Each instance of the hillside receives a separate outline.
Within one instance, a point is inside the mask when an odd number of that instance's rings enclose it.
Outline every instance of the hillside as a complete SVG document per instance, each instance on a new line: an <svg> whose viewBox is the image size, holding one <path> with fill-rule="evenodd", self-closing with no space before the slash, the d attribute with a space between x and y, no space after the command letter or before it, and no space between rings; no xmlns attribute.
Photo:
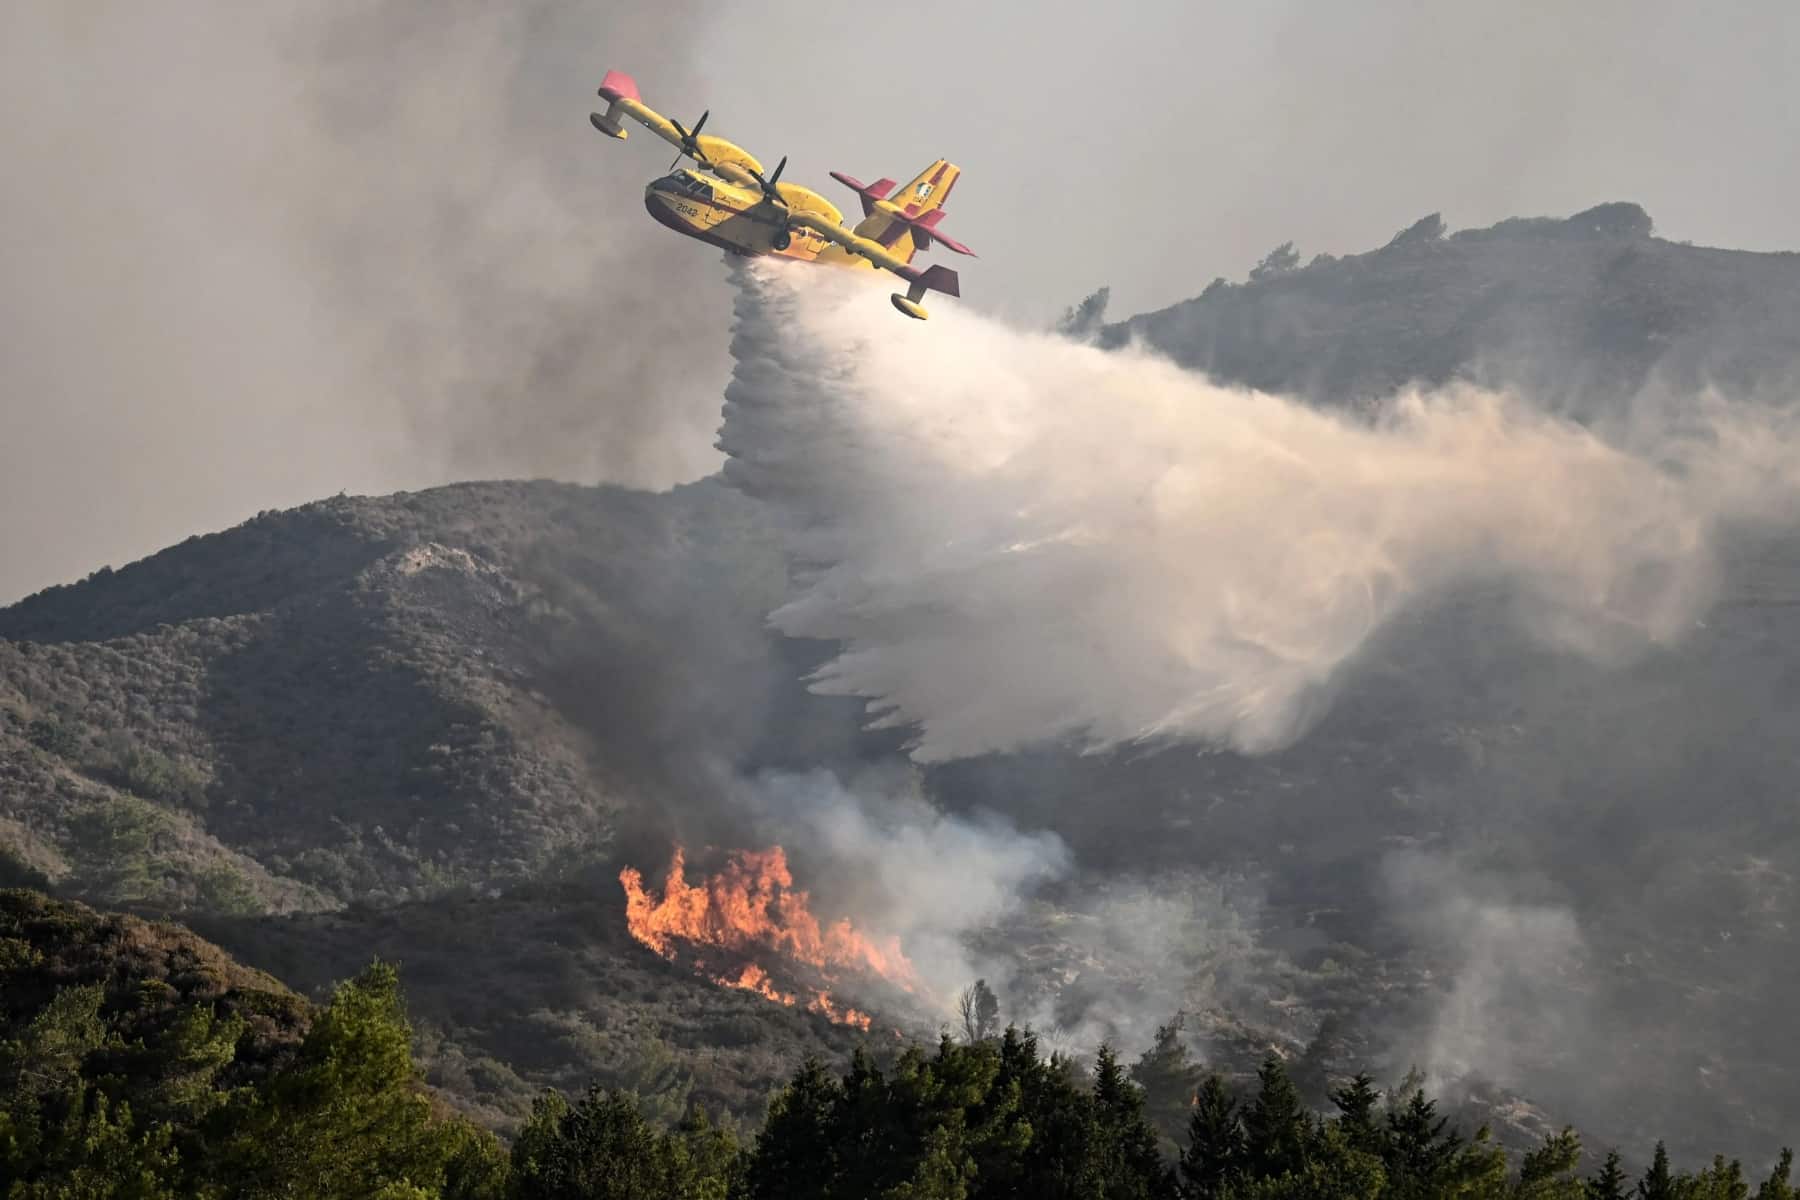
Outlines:
<svg viewBox="0 0 1800 1200"><path fill-rule="evenodd" d="M765 769L896 769L903 732L862 733L857 704L804 691L820 648L775 638L763 622L788 586L778 540L753 504L715 479L657 494L546 483L468 484L382 498L338 497L256 519L0 610L0 882L180 917L242 959L313 995L378 955L402 962L429 1078L487 1124L512 1127L539 1086L634 1085L667 1113L692 1096L750 1116L806 1052L841 1059L856 1040L838 1025L706 983L626 936L617 869L660 866L673 844L753 846L765 830L738 792ZM1320 1104L1324 1084L1364 1065L1391 1081L1415 1064L1518 1141L1566 1118L1606 1142L1768 1155L1800 1116L1788 1045L1799 1033L1787 932L1800 917L1793 756L1800 706L1800 546L1743 532L1725 546L1719 604L1679 647L1618 665L1556 658L1519 636L1499 599L1473 592L1406 616L1353 671L1322 723L1297 747L1258 759L1173 745L1082 757L1054 747L933 768L919 785L936 807L1059 834L1075 864L1067 875L976 937L1009 1013L1049 1014L1070 1042L1110 1035L1129 1061L1179 1008L1195 1053L1243 1080L1270 1046L1288 1056ZM1511 383L1562 410L1598 417L1638 393L1699 381L1760 395L1800 363L1800 256L1739 254L1663 243L1630 205L1564 221L1523 221L1449 235L1428 221L1368 255L1284 266L1100 332L1108 345L1134 337L1228 380L1358 404L1412 380ZM825 888L832 864L815 857L799 865ZM928 1032L929 1013L891 1019Z"/></svg>
<svg viewBox="0 0 1800 1200"><path fill-rule="evenodd" d="M1333 403L1368 402L1409 384L1438 385L1457 378L1526 391L1547 407L1586 419L1615 412L1648 387L1681 396L1701 386L1784 399L1800 349L1800 253L1766 254L1688 246L1653 237L1651 216L1635 204L1615 202L1564 218L1526 218L1450 233L1437 213L1420 219L1377 250L1339 258L1322 254L1301 267L1297 252L1271 254L1243 285L1217 280L1194 299L1106 326L1098 332L1103 345L1139 339L1182 364L1229 381Z"/></svg>
<svg viewBox="0 0 1800 1200"><path fill-rule="evenodd" d="M322 909L354 899L398 899L551 874L609 847L622 800L652 806L682 794L682 760L697 736L728 754L758 738L761 690L792 685L760 631L758 614L779 596L783 576L773 543L734 496L706 482L663 496L542 484L472 485L380 500L338 499L259 517L227 533L196 538L130 567L32 597L0 614L0 731L12 868L104 901L238 911Z"/></svg>

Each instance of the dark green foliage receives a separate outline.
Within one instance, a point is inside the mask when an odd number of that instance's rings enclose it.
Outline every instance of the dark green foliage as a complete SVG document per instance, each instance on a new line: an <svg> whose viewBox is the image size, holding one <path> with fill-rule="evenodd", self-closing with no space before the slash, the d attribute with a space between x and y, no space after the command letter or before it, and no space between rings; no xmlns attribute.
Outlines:
<svg viewBox="0 0 1800 1200"><path fill-rule="evenodd" d="M1664 1142L1659 1140L1656 1144L1651 1165L1637 1185L1637 1194L1641 1200L1678 1200L1679 1195Z"/></svg>
<svg viewBox="0 0 1800 1200"><path fill-rule="evenodd" d="M1294 272L1299 266L1300 256L1291 240L1281 244L1270 251L1249 273L1249 279L1253 282L1261 282Z"/></svg>
<svg viewBox="0 0 1800 1200"><path fill-rule="evenodd" d="M590 1085L635 1093L653 1121L676 1122L694 1102L747 1138L765 1116L769 1099L808 1054L835 1065L846 1062L862 1035L808 1013L778 1009L750 993L724 988L672 966L631 940L624 927L622 896L615 879L515 889L500 898L445 896L394 908L301 916L278 921L209 918L197 923L204 933L239 956L258 962L307 994L320 994L373 957L405 963L409 1008L420 1034L418 1053L429 1082L454 1097L459 1108L484 1124L508 1133L517 1129L546 1088L580 1097ZM579 951L546 955L546 944Z"/></svg>
<svg viewBox="0 0 1800 1200"><path fill-rule="evenodd" d="M1344 1088L1331 1092L1331 1098L1339 1113L1337 1124L1353 1148L1379 1155L1385 1142L1377 1109L1381 1095L1368 1074L1359 1071Z"/></svg>
<svg viewBox="0 0 1800 1200"><path fill-rule="evenodd" d="M1254 1100L1244 1111L1242 1121L1245 1137L1245 1162L1248 1173L1265 1176L1277 1176L1302 1170L1310 1122L1281 1058L1272 1054L1266 1057L1259 1071L1259 1090Z"/></svg>
<svg viewBox="0 0 1800 1200"><path fill-rule="evenodd" d="M447 1165L464 1146L455 1122L442 1120L421 1088L409 1053L410 1036L394 968L376 963L355 980L341 986L310 1029L293 1068L274 1076L251 1096L240 1099L210 1131L218 1146L218 1174L253 1196L301 1195L349 1199L374 1195L383 1187L402 1182L434 1193L445 1187Z"/></svg>
<svg viewBox="0 0 1800 1200"><path fill-rule="evenodd" d="M183 931L8 891L0 899L0 1169L4 1200L366 1200L862 1200L1000 1200L1380 1200L1401 1196L1479 1200L1620 1200L1629 1194L1617 1152L1589 1179L1580 1179L1581 1141L1566 1128L1523 1157L1514 1176L1484 1130L1465 1140L1410 1080L1384 1114L1371 1079L1359 1075L1332 1092L1338 1114L1323 1120L1304 1110L1280 1057L1264 1059L1255 1096L1241 1107L1214 1074L1194 1094L1177 1168L1160 1148L1142 1089L1103 1045L1086 1084L1062 1058L1042 1058L1030 1032L905 1049L886 1066L860 1048L841 1077L810 1059L788 1080L748 1151L692 1104L678 1120L663 1122L632 1093L593 1086L574 1104L554 1090L540 1095L507 1155L495 1137L443 1111L421 1084L397 971L378 962L336 989L328 1006L317 1011ZM1645 1200L1750 1200L1740 1164L1718 1157L1696 1174L1675 1174L1662 1147L1636 1193ZM1171 1024L1139 1063L1140 1075L1169 1083L1192 1075ZM1756 1200L1791 1200L1791 1155L1784 1153Z"/></svg>
<svg viewBox="0 0 1800 1200"><path fill-rule="evenodd" d="M91 765L99 775L142 798L188 808L205 807L206 780L199 772L161 752L140 744L127 734L114 730L103 737L101 754Z"/></svg>
<svg viewBox="0 0 1800 1200"><path fill-rule="evenodd" d="M1626 1200L1632 1193L1631 1185L1624 1169L1621 1157L1616 1148L1609 1151L1599 1170L1587 1180L1583 1200Z"/></svg>
<svg viewBox="0 0 1800 1200"><path fill-rule="evenodd" d="M768 1119L756 1140L750 1177L752 1195L773 1200L801 1200L828 1195L831 1178L838 1167L833 1141L843 1135L854 1144L863 1140L863 1131L857 1123L858 1105L844 1106L842 1085L828 1074L817 1060L809 1059L771 1105ZM862 1162L847 1165L866 1172L874 1165L871 1155ZM885 1101L885 1092L865 1098L879 1103ZM882 1087L878 1076L873 1087Z"/></svg>
<svg viewBox="0 0 1800 1200"><path fill-rule="evenodd" d="M1439 1195L1454 1173L1461 1148L1460 1134L1449 1128L1448 1119L1437 1116L1436 1103L1426 1097L1423 1090L1415 1087L1403 1103L1390 1108L1386 1118L1386 1133L1382 1154L1392 1195L1422 1200Z"/></svg>
<svg viewBox="0 0 1800 1200"><path fill-rule="evenodd" d="M1711 1164L1683 1184L1678 1193L1685 1200L1749 1200L1749 1186L1743 1176L1740 1163L1734 1160L1729 1162L1722 1156L1715 1156Z"/></svg>
<svg viewBox="0 0 1800 1200"><path fill-rule="evenodd" d="M1097 334L1104 320L1104 314L1110 298L1110 287L1101 287L1087 296L1076 305L1066 310L1056 325L1056 331L1066 337L1085 339Z"/></svg>
<svg viewBox="0 0 1800 1200"><path fill-rule="evenodd" d="M1756 1193L1755 1200L1794 1200L1795 1190L1790 1182L1793 1163L1793 1153L1791 1149L1783 1148L1778 1161L1768 1178L1761 1184Z"/></svg>
<svg viewBox="0 0 1800 1200"><path fill-rule="evenodd" d="M1199 1086L1201 1071L1190 1059L1182 1035L1185 1019L1181 1013L1170 1022L1158 1028L1152 1045L1131 1068L1131 1078L1142 1090L1146 1115L1163 1139L1166 1148L1178 1146L1184 1137Z"/></svg>
<svg viewBox="0 0 1800 1200"><path fill-rule="evenodd" d="M723 1200L738 1186L740 1152L730 1134L714 1129L697 1108L674 1131L661 1131L645 1120L634 1097L594 1088L574 1107L556 1091L540 1097L512 1149L510 1196L525 1200Z"/></svg>
<svg viewBox="0 0 1800 1200"><path fill-rule="evenodd" d="M28 725L26 733L27 739L41 750L61 758L72 758L80 751L80 740L74 729L63 722L53 718L37 718Z"/></svg>
<svg viewBox="0 0 1800 1200"><path fill-rule="evenodd" d="M859 1054L842 1080L830 1076L815 1062L805 1065L774 1103L748 1163L749 1195L770 1200L849 1197L979 1198L992 1196L1103 1197L1109 1200L1148 1200L1175 1195L1173 1175L1157 1150L1154 1131L1143 1118L1140 1096L1109 1051L1102 1049L1089 1092L1080 1088L1060 1061L1040 1059L1034 1037L1009 1028L1002 1038L961 1045L944 1039L933 1056L909 1048L887 1072Z"/></svg>
<svg viewBox="0 0 1800 1200"><path fill-rule="evenodd" d="M1582 1200L1586 1188L1576 1174L1581 1156L1580 1140L1572 1130L1566 1128L1524 1156L1514 1194L1521 1200Z"/></svg>
<svg viewBox="0 0 1800 1200"><path fill-rule="evenodd" d="M496 1139L438 1111L419 1084L408 1050L409 1033L393 968L377 965L341 988L318 1015L266 977L244 970L181 930L93 912L19 891L0 896L0 1077L0 1180L11 1184L6 1199L314 1197L499 1200L505 1164Z"/></svg>
<svg viewBox="0 0 1800 1200"><path fill-rule="evenodd" d="M1103 1193L1109 1197L1149 1197L1174 1194L1174 1174L1160 1156L1155 1129L1145 1119L1142 1094L1120 1068L1111 1048L1103 1044L1098 1053L1094 1076L1097 1140L1103 1159Z"/></svg>
<svg viewBox="0 0 1800 1200"><path fill-rule="evenodd" d="M1247 1168L1244 1133L1235 1105L1217 1074L1208 1076L1199 1091L1189 1121L1186 1147L1180 1160L1179 1171L1186 1195L1193 1200L1212 1200L1229 1194L1229 1187L1244 1174Z"/></svg>

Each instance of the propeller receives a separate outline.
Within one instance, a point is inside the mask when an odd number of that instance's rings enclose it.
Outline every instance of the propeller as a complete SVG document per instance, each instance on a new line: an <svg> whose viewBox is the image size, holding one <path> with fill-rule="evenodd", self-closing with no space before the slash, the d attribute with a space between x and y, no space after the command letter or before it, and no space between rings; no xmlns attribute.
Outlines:
<svg viewBox="0 0 1800 1200"><path fill-rule="evenodd" d="M762 192L762 198L758 205L767 204L781 213L781 222L771 242L777 250L785 250L790 243L788 217L791 210L776 188L788 157L784 155L773 172L766 179L760 172L746 168Z"/></svg>
<svg viewBox="0 0 1800 1200"><path fill-rule="evenodd" d="M781 199L775 185L778 183L787 161L785 154L771 175L766 178L760 173L753 170L749 172L755 180L763 194L765 201L785 208L787 204Z"/></svg>
<svg viewBox="0 0 1800 1200"><path fill-rule="evenodd" d="M681 149L671 166L671 170L678 164L683 153L693 157L702 167L710 164L700 149L697 139L699 134L710 114L710 110L705 110L690 132L677 121L670 117L670 123L681 137Z"/></svg>

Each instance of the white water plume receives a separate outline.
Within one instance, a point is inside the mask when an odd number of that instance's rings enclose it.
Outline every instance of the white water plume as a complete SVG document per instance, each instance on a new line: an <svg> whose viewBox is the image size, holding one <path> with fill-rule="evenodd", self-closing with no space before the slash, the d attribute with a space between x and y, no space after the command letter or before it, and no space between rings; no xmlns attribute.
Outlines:
<svg viewBox="0 0 1800 1200"><path fill-rule="evenodd" d="M1065 737L1096 747L1141 740L1188 739L1262 753L1293 741L1319 711L1332 683L1385 623L1412 603L1469 583L1505 589L1525 626L1554 645L1594 657L1617 658L1679 637L1705 608L1714 576L1713 532L1729 518L1792 518L1800 485L1800 440L1783 414L1695 405L1678 434L1633 432L1628 449L1499 394L1466 388L1401 396L1374 422L1211 382L1139 350L1112 353L1008 326L939 300L926 324L899 319L865 274L758 264L742 268L722 439L729 480L773 504L789 528L797 591L771 618L786 635L839 641L842 650L816 676L817 690L867 697L879 723L916 727L915 758L935 762Z"/></svg>

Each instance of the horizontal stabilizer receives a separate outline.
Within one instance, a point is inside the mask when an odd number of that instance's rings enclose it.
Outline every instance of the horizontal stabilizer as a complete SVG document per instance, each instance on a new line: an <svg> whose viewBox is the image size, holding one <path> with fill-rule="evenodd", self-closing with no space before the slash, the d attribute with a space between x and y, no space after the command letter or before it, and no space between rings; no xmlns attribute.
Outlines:
<svg viewBox="0 0 1800 1200"><path fill-rule="evenodd" d="M909 223L914 232L921 249L928 248L933 241L940 243L948 249L956 253L969 256L976 255L972 249L940 232L935 227L935 222L924 220ZM935 210L926 217L940 217L943 210Z"/></svg>
<svg viewBox="0 0 1800 1200"><path fill-rule="evenodd" d="M864 215L868 217L874 210L875 202L886 198L892 191L895 185L895 180L885 178L879 179L873 184L865 185L860 181L844 173L834 171L829 173L832 178L855 191L861 199Z"/></svg>
<svg viewBox="0 0 1800 1200"><path fill-rule="evenodd" d="M912 291L933 290L952 297L960 298L959 281L957 274L954 270L940 265L934 265L922 271L911 267L898 273L913 285Z"/></svg>

